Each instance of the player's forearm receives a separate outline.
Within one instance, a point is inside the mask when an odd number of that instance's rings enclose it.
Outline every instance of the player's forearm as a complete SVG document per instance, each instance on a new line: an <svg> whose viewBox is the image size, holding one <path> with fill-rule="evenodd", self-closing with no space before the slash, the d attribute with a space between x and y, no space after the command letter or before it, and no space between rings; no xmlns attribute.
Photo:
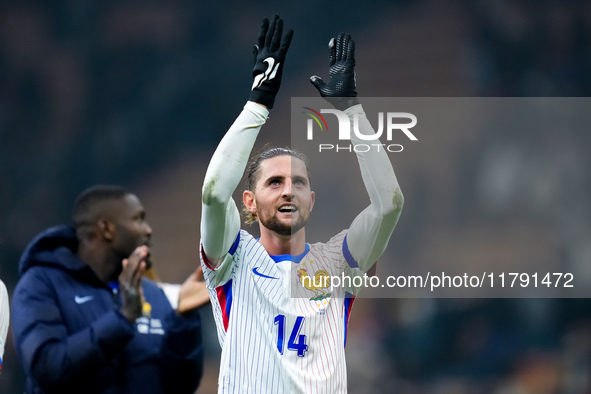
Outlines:
<svg viewBox="0 0 591 394"><path fill-rule="evenodd" d="M370 198L372 208L379 216L390 216L400 212L402 208L404 199L392 165L384 149L373 149L366 152L356 152L361 171L363 181ZM355 105L345 111L352 121L354 116L358 117L359 132L365 135L374 135L375 133L365 114L361 105ZM357 144L364 143L353 132L352 139L353 144Z"/></svg>
<svg viewBox="0 0 591 394"><path fill-rule="evenodd" d="M357 217L351 226L347 239L351 253L363 270L369 269L384 251L402 210L404 199L391 163L384 149L373 149L366 152L358 152L357 156L363 181L369 196L371 204ZM357 115L360 134L371 135L375 133L364 112L361 105L355 105L345 111L352 121ZM364 143L353 132L351 138L353 144Z"/></svg>
<svg viewBox="0 0 591 394"><path fill-rule="evenodd" d="M215 204L226 205L240 181L246 167L248 159L260 129L267 119L268 111L262 106L252 102L248 102L241 113L220 142L209 164L206 174L202 192L202 202L205 207Z"/></svg>
<svg viewBox="0 0 591 394"><path fill-rule="evenodd" d="M241 113L221 141L212 158L207 170L202 191L202 210L201 229L203 250L209 261L215 265L220 262L231 246L240 228L239 212L231 196L239 184L246 167L251 152L261 127L266 121L269 111L257 103L248 102Z"/></svg>

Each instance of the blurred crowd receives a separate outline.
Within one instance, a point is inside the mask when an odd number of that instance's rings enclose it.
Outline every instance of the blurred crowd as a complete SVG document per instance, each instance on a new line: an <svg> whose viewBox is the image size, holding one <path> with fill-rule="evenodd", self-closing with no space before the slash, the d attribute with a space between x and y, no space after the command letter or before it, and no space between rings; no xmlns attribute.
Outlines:
<svg viewBox="0 0 591 394"><path fill-rule="evenodd" d="M543 268L549 259L579 279L591 276L591 212L588 201L591 190L591 181L589 177L591 140L585 127L553 123L541 125L530 121L531 127L481 130L453 156L445 190L432 185L442 185L434 178L410 181L415 185L405 185L406 209L392 240L394 253L402 253L399 259L411 264L421 260L421 256L434 260L477 264L477 259L487 254L499 260L499 267L511 268L511 259L525 260L530 266ZM395 386L398 393L587 393L591 391L591 301L586 298L520 298L484 299L397 299L361 300L368 309L356 310L352 322L362 334L349 344L350 363L351 371L362 371L352 379L352 392L366 392L364 387L371 387L371 392L388 393ZM461 3L461 10L470 32L470 39L464 49L464 68L473 95L492 97L583 97L591 95L591 4L583 1L467 1ZM589 104L572 99L572 113L587 113ZM555 113L556 118L564 119L565 113ZM545 109L550 112L559 110L550 105ZM365 375L370 364L374 374Z"/></svg>

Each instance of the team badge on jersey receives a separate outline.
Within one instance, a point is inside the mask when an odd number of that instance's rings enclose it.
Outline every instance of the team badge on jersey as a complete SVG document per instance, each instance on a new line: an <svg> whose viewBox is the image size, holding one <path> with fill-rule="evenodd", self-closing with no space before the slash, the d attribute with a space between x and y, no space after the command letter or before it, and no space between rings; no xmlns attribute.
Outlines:
<svg viewBox="0 0 591 394"><path fill-rule="evenodd" d="M305 267L307 263L303 263L301 268L296 271L300 282L304 288L315 293L309 300L316 301L320 301L326 299L333 294L327 291L330 287L330 275L325 269L321 269L311 273ZM312 259L309 263L313 263Z"/></svg>

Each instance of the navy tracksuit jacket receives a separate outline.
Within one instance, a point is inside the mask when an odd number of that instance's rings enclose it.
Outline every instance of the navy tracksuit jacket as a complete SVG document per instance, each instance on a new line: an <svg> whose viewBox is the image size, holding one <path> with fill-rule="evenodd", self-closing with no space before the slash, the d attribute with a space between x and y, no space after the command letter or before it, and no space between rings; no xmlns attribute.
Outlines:
<svg viewBox="0 0 591 394"><path fill-rule="evenodd" d="M99 279L76 255L77 244L74 229L68 226L57 226L42 232L27 247L20 261L21 278L14 292L11 309L13 334L18 356L27 374L27 393L110 393L194 393L202 376L203 360L200 317L197 311L182 317L175 313L162 290L152 281L144 278L142 286L146 302L150 304L150 314L140 318L131 325L120 312L120 298L117 292Z"/></svg>

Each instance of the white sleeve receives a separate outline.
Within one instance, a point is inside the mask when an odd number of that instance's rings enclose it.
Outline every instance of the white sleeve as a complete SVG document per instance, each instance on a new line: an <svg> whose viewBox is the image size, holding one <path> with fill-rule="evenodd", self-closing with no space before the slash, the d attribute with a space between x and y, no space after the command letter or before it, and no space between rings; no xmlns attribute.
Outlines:
<svg viewBox="0 0 591 394"><path fill-rule="evenodd" d="M357 156L363 181L370 198L370 205L357 216L351 225L343 247L345 248L363 272L368 270L384 252L401 212L404 200L391 163L383 146L379 150L373 149L366 152L358 152ZM358 117L359 131L365 135L371 135L375 133L364 112L362 106L358 104L349 108L345 112L353 123L354 117ZM352 132L351 139L353 144L364 143Z"/></svg>
<svg viewBox="0 0 591 394"><path fill-rule="evenodd" d="M7 290L3 282L0 279L0 369L1 371L2 362L8 330L10 317L9 304L9 299L8 295Z"/></svg>
<svg viewBox="0 0 591 394"><path fill-rule="evenodd" d="M212 268L216 268L224 259L240 231L240 213L232 197L233 192L239 184L244 172L251 152L261 126L265 123L269 113L267 109L253 102L248 102L241 113L220 142L208 166L202 191L201 241L203 253Z"/></svg>
<svg viewBox="0 0 591 394"><path fill-rule="evenodd" d="M155 282L163 291L173 309L178 309L179 297L181 288L181 284L176 284L161 282Z"/></svg>

